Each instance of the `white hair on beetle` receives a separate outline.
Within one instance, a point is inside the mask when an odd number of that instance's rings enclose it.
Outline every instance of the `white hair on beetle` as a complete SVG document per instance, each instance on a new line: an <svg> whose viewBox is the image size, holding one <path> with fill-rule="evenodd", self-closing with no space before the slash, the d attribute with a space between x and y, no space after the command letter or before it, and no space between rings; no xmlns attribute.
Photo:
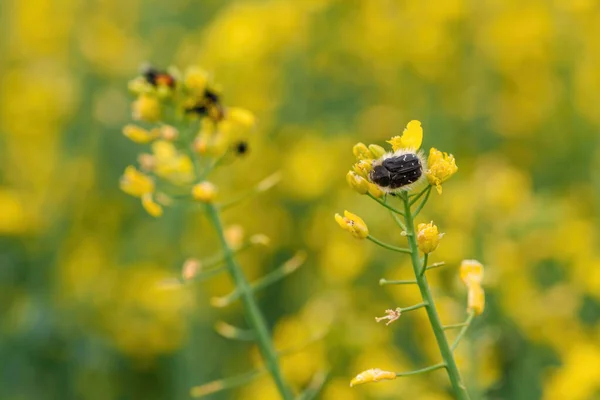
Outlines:
<svg viewBox="0 0 600 400"><path fill-rule="evenodd" d="M387 152L379 158L371 163L373 168L382 164L385 159L399 157L408 154L415 154L421 164L421 176L414 182L397 188L383 187L372 181L369 173L369 181L381 189L384 193L398 193L404 191L410 191L417 187L421 186L426 179L427 162L423 151L410 148L405 148L394 151L396 152Z"/></svg>

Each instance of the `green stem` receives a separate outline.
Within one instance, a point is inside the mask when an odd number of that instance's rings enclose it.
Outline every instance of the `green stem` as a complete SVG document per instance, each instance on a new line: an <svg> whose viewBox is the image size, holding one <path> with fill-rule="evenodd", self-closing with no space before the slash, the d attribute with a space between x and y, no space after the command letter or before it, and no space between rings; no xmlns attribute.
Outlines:
<svg viewBox="0 0 600 400"><path fill-rule="evenodd" d="M429 186L426 190L426 194L424 198L414 211L411 216L411 219L415 218L419 213L427 202L431 192L431 186ZM409 204L407 212L410 213L410 203L408 203L408 200L406 200L407 204Z"/></svg>
<svg viewBox="0 0 600 400"><path fill-rule="evenodd" d="M429 185L423 189L420 193L415 196L410 200L410 204L411 206L419 200L426 191L430 189L430 187Z"/></svg>
<svg viewBox="0 0 600 400"><path fill-rule="evenodd" d="M425 274L421 275L419 274L424 267L419 256L414 227L413 215L411 211L408 197L405 192L402 198L404 203L405 217L408 235L407 237L409 246L411 250L411 259L415 275L420 292L424 302L427 303L426 310L443 360L451 383L452 389L457 400L469 400L469 396L463 383L450 346L444 332L443 326L437 311L429 285ZM427 199L425 198L420 207L420 209Z"/></svg>
<svg viewBox="0 0 600 400"><path fill-rule="evenodd" d="M474 312L470 310L469 315L462 328L451 347L451 350L454 351L457 347L460 341L466 333L474 317Z"/></svg>
<svg viewBox="0 0 600 400"><path fill-rule="evenodd" d="M379 283L381 286L386 285L396 285L411 284L415 284L418 282L415 280L388 280L381 278L383 279L380 279Z"/></svg>
<svg viewBox="0 0 600 400"><path fill-rule="evenodd" d="M240 266L234 256L234 252L229 246L225 237L223 227L217 207L213 204L207 204L208 216L218 234L223 250L228 271L232 278L236 287L241 291L241 298L247 313L247 317L257 337L257 343L266 365L277 387L280 394L284 400L292 400L294 397L291 390L285 382L280 369L277 353L272 341L264 318L254 298L251 287Z"/></svg>
<svg viewBox="0 0 600 400"><path fill-rule="evenodd" d="M371 198L383 206L391 211L400 215L404 215L404 213L402 211L398 210L393 207L389 205L385 202L374 196L369 193L367 193L367 196Z"/></svg>
<svg viewBox="0 0 600 400"><path fill-rule="evenodd" d="M428 306L426 302L423 302L412 306L411 306L399 309L402 311L400 312L406 312L414 310Z"/></svg>
<svg viewBox="0 0 600 400"><path fill-rule="evenodd" d="M427 268L428 256L428 254L426 253L423 258L422 263L422 267L419 273L420 276L423 276Z"/></svg>
<svg viewBox="0 0 600 400"><path fill-rule="evenodd" d="M369 240L380 246L393 251L404 253L411 253L411 249L397 247L386 243L379 240L368 234L367 239Z"/></svg>
<svg viewBox="0 0 600 400"><path fill-rule="evenodd" d="M396 374L397 377L404 377L408 376L415 375L431 371L446 367L445 363L439 363L434 365L420 369L407 372L397 373Z"/></svg>

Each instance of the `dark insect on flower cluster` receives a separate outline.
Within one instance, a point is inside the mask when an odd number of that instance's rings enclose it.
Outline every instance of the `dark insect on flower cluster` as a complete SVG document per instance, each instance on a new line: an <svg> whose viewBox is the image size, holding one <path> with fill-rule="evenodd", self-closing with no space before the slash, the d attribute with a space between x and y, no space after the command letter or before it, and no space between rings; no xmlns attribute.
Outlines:
<svg viewBox="0 0 600 400"><path fill-rule="evenodd" d="M207 87L204 92L202 97L198 99L196 103L193 106L186 109L186 113L193 113L197 114L201 116L207 116L211 118L216 121L219 121L224 118L224 109L221 103L219 94L215 91Z"/></svg>
<svg viewBox="0 0 600 400"><path fill-rule="evenodd" d="M168 73L160 70L150 65L147 65L142 68L142 75L147 82L156 87L159 86L167 86L171 88L174 88L176 84L176 81L174 77Z"/></svg>
<svg viewBox="0 0 600 400"><path fill-rule="evenodd" d="M384 188L397 189L411 184L419 180L423 173L423 166L421 160L417 154L411 153L406 153L401 155L393 156L384 159L379 165L375 165L370 173L370 180L374 183Z"/></svg>

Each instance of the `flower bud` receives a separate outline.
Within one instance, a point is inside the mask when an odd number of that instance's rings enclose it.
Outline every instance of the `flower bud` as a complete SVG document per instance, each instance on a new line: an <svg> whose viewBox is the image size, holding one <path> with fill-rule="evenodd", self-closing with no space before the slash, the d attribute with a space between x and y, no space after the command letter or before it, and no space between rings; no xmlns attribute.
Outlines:
<svg viewBox="0 0 600 400"><path fill-rule="evenodd" d="M244 231L241 226L236 224L237 225L232 225L227 227L224 232L225 237L229 247L233 249L237 249L241 247L243 243L244 237Z"/></svg>
<svg viewBox="0 0 600 400"><path fill-rule="evenodd" d="M379 158L383 156L386 152L384 148L381 146L374 144L370 144L368 147L368 148L375 158Z"/></svg>
<svg viewBox="0 0 600 400"><path fill-rule="evenodd" d="M191 68L186 71L184 79L184 84L187 89L195 93L199 94L203 94L208 84L208 75L205 71L198 68Z"/></svg>
<svg viewBox="0 0 600 400"><path fill-rule="evenodd" d="M346 176L346 179L351 188L360 194L366 194L369 189L369 182L365 179L353 171L349 171Z"/></svg>
<svg viewBox="0 0 600 400"><path fill-rule="evenodd" d="M140 197L147 193L152 193L155 187L154 182L151 178L140 172L136 168L132 166L128 166L120 180L120 188L126 193L136 197Z"/></svg>
<svg viewBox="0 0 600 400"><path fill-rule="evenodd" d="M160 134L163 139L167 141L173 141L177 139L179 135L179 134L178 130L174 127L170 125L163 125L160 129Z"/></svg>
<svg viewBox="0 0 600 400"><path fill-rule="evenodd" d="M381 198L383 197L385 193L379 186L369 182L368 192L374 197L377 198Z"/></svg>
<svg viewBox="0 0 600 400"><path fill-rule="evenodd" d="M204 181L197 184L192 187L192 197L196 200L207 203L212 202L215 198L217 193L217 189L215 185L208 181Z"/></svg>
<svg viewBox="0 0 600 400"><path fill-rule="evenodd" d="M453 154L444 153L434 148L431 148L428 160L428 170L426 171L426 175L430 184L436 186L436 189L439 194L443 193L441 184L457 172L458 169Z"/></svg>
<svg viewBox="0 0 600 400"><path fill-rule="evenodd" d="M483 280L484 268L482 264L476 260L463 260L460 266L460 277L463 282L468 286L475 284L481 284L482 280Z"/></svg>
<svg viewBox="0 0 600 400"><path fill-rule="evenodd" d="M188 258L184 263L182 269L182 278L185 280L190 280L194 278L198 273L201 269L201 263L198 259L194 258Z"/></svg>
<svg viewBox="0 0 600 400"><path fill-rule="evenodd" d="M368 179L369 174L372 169L372 161L370 160L361 160L359 161L353 165L353 169L355 173L366 179Z"/></svg>
<svg viewBox="0 0 600 400"><path fill-rule="evenodd" d="M125 136L131 140L136 143L145 144L150 142L158 137L158 129L153 129L149 131L145 129L138 126L131 124L124 126L122 131Z"/></svg>
<svg viewBox="0 0 600 400"><path fill-rule="evenodd" d="M353 153L358 160L370 159L374 159L373 155L364 143L359 142L353 146Z"/></svg>
<svg viewBox="0 0 600 400"><path fill-rule="evenodd" d="M148 122L156 122L160 120L161 114L161 108L159 100L154 96L146 94L141 94L137 100L133 102L133 119Z"/></svg>
<svg viewBox="0 0 600 400"><path fill-rule="evenodd" d="M438 228L435 224L434 226L433 221L428 224L422 223L418 225L417 230L417 240L418 248L425 254L431 253L438 247L440 240L444 234L438 232Z"/></svg>
<svg viewBox="0 0 600 400"><path fill-rule="evenodd" d="M355 238L363 239L367 237L369 233L368 228L364 221L358 216L347 211L344 211L344 218L339 214L335 214L335 221L339 224L341 228L351 233Z"/></svg>
<svg viewBox="0 0 600 400"><path fill-rule="evenodd" d="M148 214L154 217L158 217L162 216L163 212L163 210L161 206L153 200L152 193L147 193L143 195L142 195L141 199L143 208L148 212Z"/></svg>
<svg viewBox="0 0 600 400"><path fill-rule="evenodd" d="M479 315L483 313L485 306L485 294L483 288L478 284L472 284L468 286L468 300L467 311L474 311L475 315Z"/></svg>
<svg viewBox="0 0 600 400"><path fill-rule="evenodd" d="M364 371L359 374L351 381L350 385L351 387L357 385L372 382L377 382L383 380L393 380L397 377L396 373L389 371L385 371L377 368Z"/></svg>
<svg viewBox="0 0 600 400"><path fill-rule="evenodd" d="M256 123L256 119L254 115L249 111L245 109L241 108L233 107L227 108L226 118L231 121L247 129L254 127Z"/></svg>

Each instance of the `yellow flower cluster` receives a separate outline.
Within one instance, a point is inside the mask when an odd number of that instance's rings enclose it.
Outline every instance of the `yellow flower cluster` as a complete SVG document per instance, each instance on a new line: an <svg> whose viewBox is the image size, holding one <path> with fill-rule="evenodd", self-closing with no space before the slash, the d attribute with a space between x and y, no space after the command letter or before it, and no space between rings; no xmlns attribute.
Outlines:
<svg viewBox="0 0 600 400"><path fill-rule="evenodd" d="M191 198L203 202L213 201L216 195L216 188L210 182L201 182L191 186L200 175L199 167L192 158L202 156L219 158L229 152L240 154L246 153L248 136L256 122L253 114L241 108L227 107L222 104L220 90L212 81L207 72L198 68L190 68L183 75L174 67L165 72L149 66L143 69L141 75L130 81L129 88L138 97L132 104L132 116L134 120L158 125L148 129L130 123L123 128L123 134L132 141L139 144L150 144L151 153L141 153L138 159L142 170L150 175L144 174L132 166L127 168L121 180L121 189L127 193L141 198L144 209L151 215L157 217L163 214L162 206L169 205L169 196L161 192L155 194L155 177L165 181L170 185L185 187ZM200 120L199 130L190 132L194 120ZM155 198L161 199L161 204L156 203ZM205 162L203 168L209 168Z"/></svg>
<svg viewBox="0 0 600 400"><path fill-rule="evenodd" d="M485 294L481 284L482 284L484 269L483 265L479 262L475 260L463 260L460 266L460 275L461 279L468 289L468 302L467 309L474 312L476 316L483 313L485 305Z"/></svg>
<svg viewBox="0 0 600 400"><path fill-rule="evenodd" d="M369 194L377 198L383 197L384 193L379 187L370 181L369 174L373 167L373 162L386 154L385 148L372 144L368 146L363 143L356 143L353 148L353 153L357 160L350 171L347 174L347 181L351 188L360 194ZM432 147L427 163L428 166L424 172L430 185L436 186L438 193L442 194L442 189L441 184L458 171L454 157L451 154L443 153ZM413 120L408 123L401 136L393 136L387 143L391 144L393 152L401 151L418 152L421 146L423 138L423 131L420 120Z"/></svg>

